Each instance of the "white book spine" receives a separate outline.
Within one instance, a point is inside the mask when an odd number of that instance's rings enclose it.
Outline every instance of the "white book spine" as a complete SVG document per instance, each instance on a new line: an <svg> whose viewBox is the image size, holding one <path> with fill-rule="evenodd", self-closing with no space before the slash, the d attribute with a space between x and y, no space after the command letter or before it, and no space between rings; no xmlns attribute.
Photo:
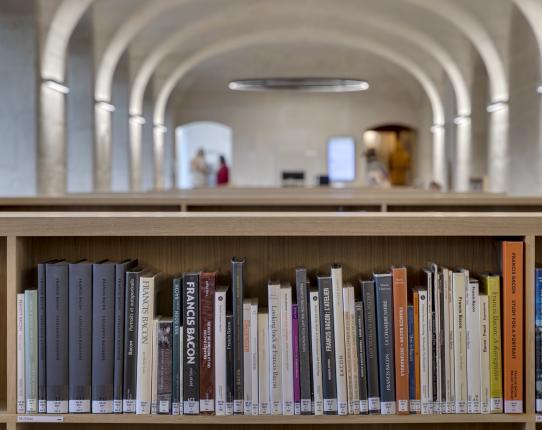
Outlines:
<svg viewBox="0 0 542 430"><path fill-rule="evenodd" d="M486 414L490 413L490 374L489 367L490 369L489 346L489 321L488 296L485 294L479 295L480 313L480 324L481 372L481 394L480 409L481 413Z"/></svg>
<svg viewBox="0 0 542 430"><path fill-rule="evenodd" d="M152 360L152 369L151 392L151 414L158 414L158 385L157 387L158 379L158 355L159 351L158 344L159 319L155 319L153 325L153 337Z"/></svg>
<svg viewBox="0 0 542 430"><path fill-rule="evenodd" d="M443 300L444 300L443 307L444 316L443 314L444 325L443 329L444 341L444 348L443 355L445 359L444 363L445 371L445 391L443 394L443 413L451 413L450 408L450 401L451 397L450 388L451 377L450 368L450 359L449 336L450 334L448 329L449 325L449 299L448 294L449 290L448 279L448 270L443 268L441 276L442 276Z"/></svg>
<svg viewBox="0 0 542 430"><path fill-rule="evenodd" d="M312 374L314 398L314 415L323 415L323 398L322 375L321 350L320 331L319 295L317 291L310 291L309 296L309 301L311 328L311 341L312 363Z"/></svg>
<svg viewBox="0 0 542 430"><path fill-rule="evenodd" d="M479 287L477 281L470 281L467 288L466 301L467 356L467 373L468 413L480 413L481 380L480 345L480 320Z"/></svg>
<svg viewBox="0 0 542 430"><path fill-rule="evenodd" d="M259 374L258 361L258 300L255 298L251 300L250 329L250 343L251 365L251 375L252 387L251 385L252 394L251 398L252 402L252 415L257 416L259 409L259 401L258 397L259 391L259 383L258 378Z"/></svg>
<svg viewBox="0 0 542 430"><path fill-rule="evenodd" d="M428 371L429 361L429 350L428 352L429 343L427 339L428 335L428 317L427 294L425 290L419 290L419 321L420 357L420 378L421 414L431 414L429 391L429 375Z"/></svg>
<svg viewBox="0 0 542 430"><path fill-rule="evenodd" d="M24 309L25 305L25 297L24 293L18 293L16 305L17 309L17 413L21 414L26 412L25 380L25 341L24 337L25 317Z"/></svg>
<svg viewBox="0 0 542 430"><path fill-rule="evenodd" d="M269 334L268 315L265 311L258 314L258 385L258 415L270 415L270 389L269 380L270 376L268 347L269 345Z"/></svg>
<svg viewBox="0 0 542 430"><path fill-rule="evenodd" d="M282 354L281 325L280 287L279 283L269 283L268 288L269 335L270 377L270 413L273 415L282 415L282 366L281 362Z"/></svg>
<svg viewBox="0 0 542 430"><path fill-rule="evenodd" d="M25 294L25 316L24 321L25 351L25 384L26 406L26 413L38 413L38 407L38 341L37 337L38 333L38 327L37 290L27 290Z"/></svg>
<svg viewBox="0 0 542 430"><path fill-rule="evenodd" d="M226 290L216 290L214 300L214 330L215 348L214 352L215 376L215 388L216 416L222 416L226 415L226 332Z"/></svg>
<svg viewBox="0 0 542 430"><path fill-rule="evenodd" d="M184 340L183 335L183 326L181 326L179 332L180 339L179 344L180 350L179 375L179 415L184 415L183 387L183 356L184 348L183 344Z"/></svg>
<svg viewBox="0 0 542 430"><path fill-rule="evenodd" d="M434 413L438 414L442 413L442 375L441 370L442 366L441 359L441 345L440 341L441 333L441 323L440 316L441 308L440 303L441 299L440 290L441 289L439 272L438 274L435 270L434 275L434 318L435 324L434 328L435 332L435 347L436 373L434 377L436 380L436 401L433 406Z"/></svg>
<svg viewBox="0 0 542 430"><path fill-rule="evenodd" d="M453 271L447 270L447 282L448 288L447 292L448 320L446 327L446 331L448 334L448 349L447 362L449 365L450 378L448 387L449 387L448 409L448 413L455 413L455 364L454 341L454 304L452 284Z"/></svg>
<svg viewBox="0 0 542 430"><path fill-rule="evenodd" d="M281 320L282 362L282 405L283 415L295 415L293 389L293 377L292 332L292 291L290 285L285 285L280 287L280 302Z"/></svg>
<svg viewBox="0 0 542 430"><path fill-rule="evenodd" d="M151 409L152 369L153 338L154 298L154 278L150 277L141 277L140 281L138 323L137 375L136 394L136 414L150 414Z"/></svg>
<svg viewBox="0 0 542 430"><path fill-rule="evenodd" d="M345 337L345 349L346 369L346 373L347 377L346 380L348 403L348 414L353 414L352 399L353 401L353 388L351 376L352 371L351 350L350 316L349 307L349 294L348 287L344 287L342 290L343 310L343 317Z"/></svg>
<svg viewBox="0 0 542 430"><path fill-rule="evenodd" d="M454 319L454 368L455 390L455 413L467 413L467 372L466 367L467 363L466 350L466 323L465 319L466 305L466 283L467 281L465 273L453 273L453 287Z"/></svg>
<svg viewBox="0 0 542 430"><path fill-rule="evenodd" d="M243 381L244 387L243 391L244 395L243 404L243 411L244 415L252 415L252 383L251 379L252 373L252 369L250 348L251 344L250 339L251 305L249 298L243 301L243 375Z"/></svg>
<svg viewBox="0 0 542 430"><path fill-rule="evenodd" d="M344 313L342 292L343 288L342 267L331 267L333 299L334 331L335 345L336 368L337 390L337 405L338 415L348 415L347 377L345 345L344 320L342 317Z"/></svg>

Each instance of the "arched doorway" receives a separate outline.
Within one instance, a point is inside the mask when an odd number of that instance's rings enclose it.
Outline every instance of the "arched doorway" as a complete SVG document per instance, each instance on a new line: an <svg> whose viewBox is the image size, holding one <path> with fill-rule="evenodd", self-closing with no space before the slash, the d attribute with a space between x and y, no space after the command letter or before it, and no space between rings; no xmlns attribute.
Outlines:
<svg viewBox="0 0 542 430"><path fill-rule="evenodd" d="M205 159L209 167L209 172L207 185L212 186L216 185L216 174L221 154L225 157L227 165L231 167L232 163L232 131L231 127L217 122L205 121L199 121L190 123L177 127L176 132L176 154L177 188L192 188L194 186L190 169L191 160L195 157L199 149L203 149L205 155Z"/></svg>

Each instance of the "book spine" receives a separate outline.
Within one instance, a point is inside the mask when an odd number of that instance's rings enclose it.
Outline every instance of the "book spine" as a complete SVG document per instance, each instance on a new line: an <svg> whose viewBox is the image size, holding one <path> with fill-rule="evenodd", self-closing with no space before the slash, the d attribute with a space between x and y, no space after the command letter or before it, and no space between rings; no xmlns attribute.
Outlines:
<svg viewBox="0 0 542 430"><path fill-rule="evenodd" d="M331 268L331 272L333 291L333 313L335 317L334 327L336 366L337 390L337 401L338 415L348 415L347 379L346 358L345 345L344 322L344 313L342 291L343 287L342 266L335 264Z"/></svg>
<svg viewBox="0 0 542 430"><path fill-rule="evenodd" d="M17 305L17 413L26 413L26 402L25 387L26 389L25 378L26 373L25 370L25 293L18 293L16 307Z"/></svg>
<svg viewBox="0 0 542 430"><path fill-rule="evenodd" d="M490 413L490 379L489 370L490 366L489 355L489 327L488 304L488 298L487 294L479 294L480 314L480 338L481 354L480 358L481 362L481 388L480 409L481 413L485 414Z"/></svg>
<svg viewBox="0 0 542 430"><path fill-rule="evenodd" d="M197 273L187 273L183 275L183 296L182 300L183 306L183 411L184 415L190 415L199 414L199 386L200 382L199 373L200 354L199 341L199 322L198 318L199 310L199 295L198 290L199 282Z"/></svg>
<svg viewBox="0 0 542 430"><path fill-rule="evenodd" d="M24 294L24 342L25 364L25 386L26 408L26 413L38 413L38 399L37 395L38 383L38 374L37 376L38 362L37 352L38 346L37 334L38 329L37 300L37 290L26 290Z"/></svg>
<svg viewBox="0 0 542 430"><path fill-rule="evenodd" d="M367 414L368 412L367 374L366 359L365 336L364 309L363 302L360 301L355 303L355 316L356 338L356 346L358 357L358 375L359 383L358 381L359 391L359 409L361 414Z"/></svg>
<svg viewBox="0 0 542 430"><path fill-rule="evenodd" d="M406 268L402 267L400 268L393 268L392 273L393 305L394 347L395 345L395 377L397 414L409 414L409 365L408 342L407 284L407 275Z"/></svg>
<svg viewBox="0 0 542 430"><path fill-rule="evenodd" d="M396 414L395 379L393 321L392 279L390 274L380 274L375 276L375 285L377 309L378 353L381 371L380 374L381 415Z"/></svg>
<svg viewBox="0 0 542 430"><path fill-rule="evenodd" d="M125 335L123 377L123 413L136 413L137 370L138 325L139 299L139 272L130 272L126 274L125 295Z"/></svg>
<svg viewBox="0 0 542 430"><path fill-rule="evenodd" d="M179 352L180 359L179 364L179 415L184 415L184 405L183 398L184 400L183 391L183 368L184 346L184 330L182 324L179 330L179 335L180 339L179 346L180 351Z"/></svg>
<svg viewBox="0 0 542 430"><path fill-rule="evenodd" d="M452 284L453 286L453 272L449 270L447 271L448 283L448 301L449 323L447 327L448 333L449 350L448 359L450 367L450 381L449 388L450 396L448 408L449 413L456 413L456 398L455 375L455 344L454 337L455 339L454 326L454 300Z"/></svg>
<svg viewBox="0 0 542 430"><path fill-rule="evenodd" d="M409 413L416 413L415 407L416 397L415 367L415 348L414 325L414 309L413 305L408 305L407 310L407 318L408 322L407 326L408 330L408 354L409 376Z"/></svg>
<svg viewBox="0 0 542 430"><path fill-rule="evenodd" d="M69 282L68 265L64 263L47 264L46 269L46 354L47 406L47 413L59 414L68 413L69 395L69 365L68 361L69 317Z"/></svg>
<svg viewBox="0 0 542 430"><path fill-rule="evenodd" d="M466 320L465 322L466 310L465 303L466 285L467 281L464 273L453 273L454 330L454 370L455 392L455 413L467 413L467 376L466 337Z"/></svg>
<svg viewBox="0 0 542 430"><path fill-rule="evenodd" d="M245 299L243 306L243 350L244 354L243 361L244 367L243 371L244 393L244 401L243 410L245 415L252 415L252 378L251 380L252 372L251 366L250 335L251 311L250 299Z"/></svg>
<svg viewBox="0 0 542 430"><path fill-rule="evenodd" d="M423 290L418 291L419 315L419 356L420 378L420 388L421 414L431 414L431 402L432 400L429 395L429 358L428 323L428 313L427 292Z"/></svg>
<svg viewBox="0 0 542 430"><path fill-rule="evenodd" d="M487 284L489 319L490 371L490 409L491 413L503 413L502 375L502 352L501 329L501 288L499 276L488 276L484 279Z"/></svg>
<svg viewBox="0 0 542 430"><path fill-rule="evenodd" d="M445 331L444 311L446 304L445 305L444 284L443 274L439 272L439 340L440 350L439 354L440 360L439 368L440 380L440 390L441 394L440 399L441 402L440 407L441 413L448 413L447 392L448 388L446 376L446 367L447 363Z"/></svg>
<svg viewBox="0 0 542 430"><path fill-rule="evenodd" d="M172 393L171 400L171 405L172 415L180 415L179 405L180 407L180 371L181 351L180 342L181 312L181 302L182 280L181 278L174 278L172 284L172 385L171 389Z"/></svg>
<svg viewBox="0 0 542 430"><path fill-rule="evenodd" d="M93 296L92 337L92 413L113 413L114 341L114 314L115 292L115 265L108 262L93 264L93 281L92 292Z"/></svg>
<svg viewBox="0 0 542 430"><path fill-rule="evenodd" d="M467 287L466 302L466 315L467 345L466 349L467 355L467 376L468 380L467 389L467 397L468 401L467 406L468 413L480 413L481 380L480 379L481 368L480 357L480 314L479 291L479 285L477 281L470 280Z"/></svg>
<svg viewBox="0 0 542 430"><path fill-rule="evenodd" d="M380 413L380 399L379 376L379 371L377 349L377 333L376 310L376 305L374 281L361 281L364 310L365 333L366 347L367 383L368 399L368 405L369 413L373 414Z"/></svg>
<svg viewBox="0 0 542 430"><path fill-rule="evenodd" d="M333 294L332 281L330 277L318 277L318 287L320 310L321 353L322 357L322 374L323 396L323 413L326 415L337 415L338 408L337 399L336 359L334 335L334 317Z"/></svg>
<svg viewBox="0 0 542 430"><path fill-rule="evenodd" d="M301 397L300 376L300 372L299 339L298 332L299 328L298 313L298 308L297 304L292 304L292 350L293 372L293 383L294 405L294 411L295 415L301 415Z"/></svg>
<svg viewBox="0 0 542 430"><path fill-rule="evenodd" d="M157 409L159 414L171 414L172 383L172 320L161 320L158 325L158 336L157 340L158 354L158 361L157 398Z"/></svg>
<svg viewBox="0 0 542 430"><path fill-rule="evenodd" d="M311 333L311 344L312 362L311 360L314 403L314 415L323 415L323 399L322 376L322 361L320 321L320 308L318 291L310 291L309 296L310 323Z"/></svg>
<svg viewBox="0 0 542 430"><path fill-rule="evenodd" d="M433 293L433 285L432 272L428 271L426 272L427 278L427 293L426 297L427 305L427 327L428 357L428 364L427 368L428 380L428 406L431 414L434 413L434 373L433 375L434 367L434 327L433 300L434 302Z"/></svg>
<svg viewBox="0 0 542 430"><path fill-rule="evenodd" d="M300 362L308 365L300 367L301 405L301 415L312 414L311 386L312 387L311 373L310 334L310 329L309 306L308 302L309 294L306 268L298 268L296 271L296 291L299 319L299 346Z"/></svg>
<svg viewBox="0 0 542 430"><path fill-rule="evenodd" d="M158 414L158 374L159 370L158 363L158 356L159 352L158 345L158 335L159 329L160 317L154 319L152 327L153 333L152 357L151 372L151 414Z"/></svg>
<svg viewBox="0 0 542 430"><path fill-rule="evenodd" d="M91 360L92 354L92 287L92 264L85 262L69 264L69 323L70 327L69 354L69 413L91 413L92 366Z"/></svg>
<svg viewBox="0 0 542 430"><path fill-rule="evenodd" d="M154 329L153 324L155 301L155 278L150 276L140 276L138 307L137 354L137 371L136 394L136 414L151 414L152 389L152 364L153 342Z"/></svg>
<svg viewBox="0 0 542 430"><path fill-rule="evenodd" d="M445 392L443 393L444 409L444 413L454 413L451 407L452 403L452 388L451 383L452 379L450 353L450 292L448 269L443 269L442 276L442 283L443 287L442 292L443 300L442 305L443 319L441 340L443 341L442 352L443 352L444 372L443 378L445 382Z"/></svg>
<svg viewBox="0 0 542 430"><path fill-rule="evenodd" d="M536 325L535 330L535 399L535 412L539 413L542 412L542 327Z"/></svg>
<svg viewBox="0 0 542 430"><path fill-rule="evenodd" d="M47 413L47 400L46 377L46 279L45 264L39 263L37 270L38 294L38 413Z"/></svg>
<svg viewBox="0 0 542 430"><path fill-rule="evenodd" d="M234 325L233 330L233 345L234 349L233 354L234 364L233 362L234 376L234 414L243 414L243 403L244 395L243 390L244 386L243 379L243 306L245 275L245 260L238 260L234 258L232 261L232 283L233 321Z"/></svg>
<svg viewBox="0 0 542 430"><path fill-rule="evenodd" d="M352 381L353 393L352 410L355 415L360 415L360 398L359 375L359 366L357 348L356 316L355 305L355 295L354 288L351 284L348 286L349 296L349 311L351 347L350 352L352 364L352 373L350 377Z"/></svg>
<svg viewBox="0 0 542 430"><path fill-rule="evenodd" d="M280 284L276 283L270 282L268 286L269 338L270 370L270 406L272 415L282 415L282 400L281 402L282 390L281 357L282 357L281 326L280 288Z"/></svg>
<svg viewBox="0 0 542 430"><path fill-rule="evenodd" d="M535 327L542 327L542 268L535 268ZM491 279L492 277L487 276Z"/></svg>
<svg viewBox="0 0 542 430"><path fill-rule="evenodd" d="M258 415L258 411L259 407L258 402L259 383L258 378L259 371L258 370L258 300L254 297L251 301L251 312L250 333L249 331L250 339L251 369L251 378L252 384L251 388L252 392L252 415Z"/></svg>
<svg viewBox="0 0 542 430"><path fill-rule="evenodd" d="M264 312L258 313L258 396L258 415L270 415L270 391L269 380L270 376L269 355L268 346L269 348L269 336L268 313Z"/></svg>
<svg viewBox="0 0 542 430"><path fill-rule="evenodd" d="M433 277L433 319L434 317L433 326L433 351L434 355L433 364L433 380L434 384L433 395L434 399L433 406L433 413L438 414L442 413L442 376L441 371L442 367L441 358L441 344L440 340L441 334L440 308L441 310L440 277L438 271L438 269L434 268Z"/></svg>
<svg viewBox="0 0 542 430"><path fill-rule="evenodd" d="M292 322L292 291L291 286L287 285L280 286L280 303L281 325L281 343L282 384L282 410L283 415L294 415L293 369L293 363Z"/></svg>
<svg viewBox="0 0 542 430"><path fill-rule="evenodd" d="M215 403L216 415L221 416L226 415L227 389L227 379L226 375L227 371L226 354L226 289L217 289L215 293L214 310L214 330L215 348L214 352L215 374Z"/></svg>
<svg viewBox="0 0 542 430"><path fill-rule="evenodd" d="M226 415L233 415L233 409L234 397L233 388L234 382L233 361L233 318L232 314L226 314Z"/></svg>
<svg viewBox="0 0 542 430"><path fill-rule="evenodd" d="M412 290L413 314L414 355L414 373L415 394L414 398L410 403L410 407L411 413L421 413L421 396L420 373L420 326L419 303L419 292L416 290Z"/></svg>
<svg viewBox="0 0 542 430"><path fill-rule="evenodd" d="M199 326L200 350L200 413L208 414L213 413L215 409L214 392L214 365L213 361L214 353L214 300L216 273L201 273L199 280L200 284L199 295Z"/></svg>
<svg viewBox="0 0 542 430"><path fill-rule="evenodd" d="M346 286L342 289L343 311L344 337L345 351L346 373L346 380L347 396L348 400L347 409L348 414L354 414L352 402L354 397L352 380L351 379L353 366L351 354L351 333L349 305L350 296L349 295L348 287ZM359 398L357 407L359 407Z"/></svg>

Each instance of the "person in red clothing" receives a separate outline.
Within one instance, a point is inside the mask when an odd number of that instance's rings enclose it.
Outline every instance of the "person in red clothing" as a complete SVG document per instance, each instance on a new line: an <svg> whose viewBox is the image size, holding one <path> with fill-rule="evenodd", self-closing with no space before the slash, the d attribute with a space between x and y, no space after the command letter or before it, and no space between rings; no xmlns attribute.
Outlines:
<svg viewBox="0 0 542 430"><path fill-rule="evenodd" d="M227 185L229 181L229 169L226 163L226 161L223 155L220 156L219 167L217 173L217 184L218 186Z"/></svg>

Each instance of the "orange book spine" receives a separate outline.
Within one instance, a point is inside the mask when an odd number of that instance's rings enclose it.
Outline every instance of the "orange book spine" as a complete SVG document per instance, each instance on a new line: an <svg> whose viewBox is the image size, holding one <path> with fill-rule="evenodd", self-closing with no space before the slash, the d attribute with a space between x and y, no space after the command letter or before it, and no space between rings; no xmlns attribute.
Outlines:
<svg viewBox="0 0 542 430"><path fill-rule="evenodd" d="M417 403L421 402L421 395L420 372L420 343L419 320L419 299L417 290L413 290L412 294L414 314L414 351L415 373L415 398ZM420 413L420 407L414 409L415 413Z"/></svg>
<svg viewBox="0 0 542 430"><path fill-rule="evenodd" d="M523 413L523 302L524 280L524 242L506 241L502 244L502 274L503 286L502 290L503 330L503 363L504 413Z"/></svg>
<svg viewBox="0 0 542 430"><path fill-rule="evenodd" d="M397 414L409 414L409 375L408 352L408 330L407 307L407 277L406 268L392 268L394 320L395 363Z"/></svg>

